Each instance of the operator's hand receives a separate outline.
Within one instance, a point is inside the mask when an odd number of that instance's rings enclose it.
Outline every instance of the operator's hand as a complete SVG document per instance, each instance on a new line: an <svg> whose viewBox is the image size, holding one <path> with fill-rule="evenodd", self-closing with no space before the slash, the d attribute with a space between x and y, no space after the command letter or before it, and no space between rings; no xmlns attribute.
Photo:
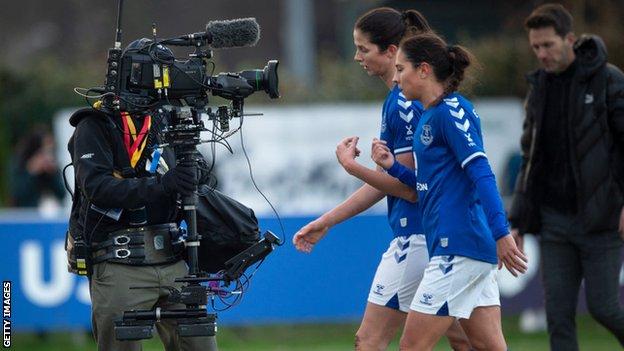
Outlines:
<svg viewBox="0 0 624 351"><path fill-rule="evenodd" d="M497 248L498 266L499 271L504 265L511 274L517 277L518 273L525 273L527 269L527 264L528 260L525 254L517 248L513 236L509 234L501 238L496 241Z"/></svg>
<svg viewBox="0 0 624 351"><path fill-rule="evenodd" d="M293 237L292 241L297 250L307 253L311 252L314 245L319 241L328 233L329 227L323 224L320 219L318 219L309 223L300 229Z"/></svg>
<svg viewBox="0 0 624 351"><path fill-rule="evenodd" d="M197 188L198 180L196 169L193 167L189 167L178 165L170 170L162 176L161 182L166 192L170 194L178 193L184 196L192 195Z"/></svg>
<svg viewBox="0 0 624 351"><path fill-rule="evenodd" d="M393 154L387 146L385 141L374 138L372 143L371 150L371 157L376 164L385 169L391 168L395 161Z"/></svg>
<svg viewBox="0 0 624 351"><path fill-rule="evenodd" d="M357 143L360 137L355 136L353 137L348 137L344 139L337 145L336 150L336 156L338 161L345 170L349 171L350 168L354 161L354 159L360 155L360 151L357 147Z"/></svg>

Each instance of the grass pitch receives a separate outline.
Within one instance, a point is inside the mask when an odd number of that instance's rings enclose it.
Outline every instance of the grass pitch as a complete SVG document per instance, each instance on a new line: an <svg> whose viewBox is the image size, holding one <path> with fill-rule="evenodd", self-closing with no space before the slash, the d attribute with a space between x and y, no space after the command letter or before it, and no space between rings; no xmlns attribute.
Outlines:
<svg viewBox="0 0 624 351"><path fill-rule="evenodd" d="M295 324L287 325L252 326L244 327L221 327L218 333L219 351L341 351L353 349L353 336L357 328L357 324ZM73 351L96 350L96 346L89 334L85 333L58 333L48 334L44 336L30 333L13 335L11 349L27 351ZM579 316L577 320L580 346L580 350L603 351L622 350L622 348L612 335L588 316ZM507 316L503 321L504 332L510 350L517 351L532 351L549 350L548 339L546 332L527 334L520 332L517 318ZM164 350L158 339L152 339L144 342L144 351ZM451 350L444 339L434 350ZM389 350L398 350L398 336L388 349Z"/></svg>

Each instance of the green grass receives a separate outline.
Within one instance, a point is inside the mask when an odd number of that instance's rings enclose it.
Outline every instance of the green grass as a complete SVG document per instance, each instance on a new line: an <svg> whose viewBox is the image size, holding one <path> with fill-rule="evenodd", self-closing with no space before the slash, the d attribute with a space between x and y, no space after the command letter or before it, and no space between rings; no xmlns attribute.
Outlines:
<svg viewBox="0 0 624 351"><path fill-rule="evenodd" d="M221 327L218 333L219 351L225 351L328 351L351 350L353 343L353 334L357 328L357 324L306 324L304 325L281 325L242 327ZM56 333L48 335L44 338L33 334L18 334L13 336L12 350L37 351L43 350L50 351L70 351L95 350L96 348L90 336L83 334ZM621 350L620 346L612 335L589 317L583 316L578 319L580 350L603 351ZM509 317L504 319L504 332L511 351L533 351L548 350L548 340L546 332L529 334L524 334L519 331L517 318ZM163 349L157 338L144 342L144 351L154 351ZM435 350L450 350L445 340L441 341ZM398 336L388 349L393 350L398 350Z"/></svg>

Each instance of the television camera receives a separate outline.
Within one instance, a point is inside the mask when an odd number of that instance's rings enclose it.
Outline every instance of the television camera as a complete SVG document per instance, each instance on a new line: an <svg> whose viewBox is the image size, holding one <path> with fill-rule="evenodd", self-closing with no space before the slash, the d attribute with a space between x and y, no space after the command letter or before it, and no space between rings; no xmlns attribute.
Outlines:
<svg viewBox="0 0 624 351"><path fill-rule="evenodd" d="M177 163L198 168L198 145L203 142L200 133L207 130L202 121L202 116L208 116L213 123L219 123L222 131L228 131L230 118L246 116L243 111L244 99L257 91L263 91L272 99L279 98L277 69L279 62L271 59L264 68L212 75L207 73L213 55L212 49L252 46L259 40L260 29L255 19L251 18L208 22L205 31L159 40L153 27L153 38L135 40L122 51L121 44L121 24L123 0L119 0L115 44L108 52L106 79L103 87L88 89L86 96L93 98L89 93L97 93L98 108L106 112L150 113L155 119L165 121L166 126L160 133L164 142L159 147L169 146L174 149ZM200 271L198 267L198 247L202 238L197 231L197 213L198 195L196 191L193 195L181 197L180 205L187 227L179 230L185 233L183 241L187 251L188 275L174 280L182 285L181 289L169 288L169 303L184 304L187 308L172 310L159 309L125 311L121 320L115 322L115 331L117 340L135 340L151 338L154 324L164 319L176 319L180 336L211 336L216 334L216 313L209 313L207 308L210 296L220 296L226 292L230 283L238 280L250 266L264 259L282 241L268 230L263 238L225 262L225 269L215 274ZM181 46L195 49L187 59L177 59L169 46ZM208 106L209 95L218 96L231 101L231 106L220 106L214 110ZM133 287L133 289L148 289L154 287Z"/></svg>

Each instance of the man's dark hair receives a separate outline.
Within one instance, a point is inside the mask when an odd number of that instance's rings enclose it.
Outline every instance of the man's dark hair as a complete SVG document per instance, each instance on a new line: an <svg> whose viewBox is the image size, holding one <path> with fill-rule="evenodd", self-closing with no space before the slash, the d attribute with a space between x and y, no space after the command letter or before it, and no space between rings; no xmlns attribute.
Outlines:
<svg viewBox="0 0 624 351"><path fill-rule="evenodd" d="M561 37L563 37L572 31L572 25L573 19L569 11L559 4L545 4L536 8L525 21L525 27L527 30L534 29L539 29L547 27L553 27L556 33Z"/></svg>

